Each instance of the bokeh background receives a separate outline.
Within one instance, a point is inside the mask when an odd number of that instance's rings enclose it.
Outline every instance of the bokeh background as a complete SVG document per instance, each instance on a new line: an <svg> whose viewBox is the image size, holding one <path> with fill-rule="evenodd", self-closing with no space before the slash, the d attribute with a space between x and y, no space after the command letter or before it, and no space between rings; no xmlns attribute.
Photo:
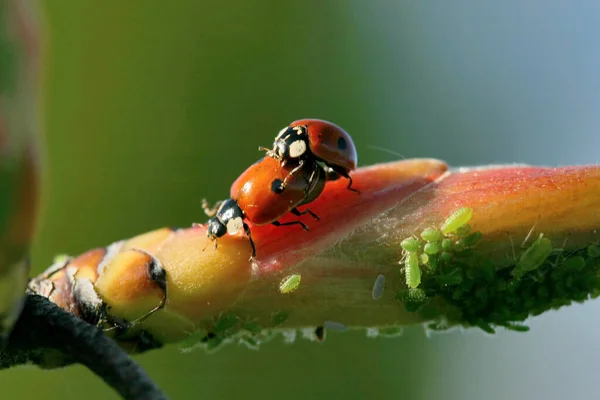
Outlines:
<svg viewBox="0 0 600 400"><path fill-rule="evenodd" d="M57 253L77 253L162 226L185 226L204 220L199 199L217 200L227 196L233 179L261 155L256 147L269 145L277 131L295 118L318 117L339 123L355 138L361 165L413 157L437 157L455 166L514 162L547 165L595 163L600 162L600 52L596 43L600 33L600 3L593 0L575 2L467 1L462 0L417 2L350 0L252 1L207 2L196 0L109 1L39 2L44 21L43 108L46 155L43 207L33 254L34 273L42 271ZM257 352L232 345L211 356L199 351L184 355L174 346L135 357L172 399L222 398L227 399L323 398L434 399L596 399L600 386L595 363L600 352L599 302L593 301L530 319L531 333L500 332L491 338L477 331L426 337L420 327L409 329L398 339L369 339L362 333L330 333L325 344L300 341L290 347L276 341ZM110 399L117 396L90 372L78 366L50 372L26 366L0 373L1 398Z"/></svg>

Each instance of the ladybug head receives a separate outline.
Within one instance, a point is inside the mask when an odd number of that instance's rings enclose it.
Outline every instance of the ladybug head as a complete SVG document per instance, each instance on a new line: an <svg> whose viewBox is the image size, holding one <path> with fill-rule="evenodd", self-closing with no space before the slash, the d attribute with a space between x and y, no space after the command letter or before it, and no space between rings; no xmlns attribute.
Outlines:
<svg viewBox="0 0 600 400"><path fill-rule="evenodd" d="M273 151L275 155L282 159L295 158L299 158L305 155L309 151L309 139L306 127L304 126L290 126L281 130L276 138L275 138Z"/></svg>
<svg viewBox="0 0 600 400"><path fill-rule="evenodd" d="M217 217L213 217L208 220L207 225L207 236L212 239L215 239L224 236L227 232L227 228Z"/></svg>
<svg viewBox="0 0 600 400"><path fill-rule="evenodd" d="M219 209L216 216L225 230L225 232L231 235L235 234L243 228L243 224L244 214L238 204L235 200L230 198L224 202ZM221 236L225 234L224 232Z"/></svg>

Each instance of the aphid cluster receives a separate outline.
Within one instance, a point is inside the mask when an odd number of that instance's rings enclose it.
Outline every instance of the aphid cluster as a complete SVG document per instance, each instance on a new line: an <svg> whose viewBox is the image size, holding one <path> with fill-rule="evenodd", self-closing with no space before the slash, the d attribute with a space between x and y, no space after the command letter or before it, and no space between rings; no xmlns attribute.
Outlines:
<svg viewBox="0 0 600 400"><path fill-rule="evenodd" d="M423 272L433 273L437 272L439 267L449 263L453 258L452 253L456 251L463 251L476 246L483 236L478 232L471 233L468 223L472 216L472 208L462 207L451 214L439 228L429 227L424 229L418 237L414 236L405 239L400 243L403 250L403 256L400 263L404 265L405 282L408 288L402 295L407 304L420 305L427 297L425 292L420 287L422 280Z"/></svg>
<svg viewBox="0 0 600 400"><path fill-rule="evenodd" d="M318 216L308 209L300 211L298 207L309 203L318 198L325 186L326 181L339 179L341 177L348 179L348 190L359 192L352 187L352 179L349 173L356 168L357 160L356 148L350 136L340 127L330 122L314 119L297 120L280 131L274 141L272 149L258 148L266 151L267 156L252 165L233 183L229 199L217 203L212 209L203 200L203 209L209 217L207 235L217 246L217 239L227 234L234 235L243 230L246 234L252 249L251 260L257 255L248 221L256 226L270 224L281 226L297 225L306 230L310 229L305 223L299 220L282 223L278 220L288 213L298 216L308 214L318 221Z"/></svg>
<svg viewBox="0 0 600 400"><path fill-rule="evenodd" d="M231 312L223 313L206 329L193 333L180 343L180 348L183 352L187 352L191 351L195 348L201 348L210 353L215 352L228 343L237 342L244 345L250 349L257 350L261 345L270 341L277 335L274 329L283 323L288 318L288 314L283 311L274 312L271 318L271 326L268 328L255 321L246 321L239 316Z"/></svg>
<svg viewBox="0 0 600 400"><path fill-rule="evenodd" d="M297 329L292 328L286 329L280 326L288 319L289 314L282 310L273 313L266 327L256 321L247 321L233 313L222 313L207 329L203 329L193 333L180 343L180 351L189 352L196 348L201 348L210 353L214 353L228 343L237 343L253 350L258 350L260 346L274 339L278 334L282 336L285 343L293 343L297 336ZM347 330L345 326L337 322L326 321L324 325L301 329L302 337L314 341L321 342L325 340L326 334L326 329L337 330Z"/></svg>
<svg viewBox="0 0 600 400"><path fill-rule="evenodd" d="M600 256L600 246L593 244L584 249L570 252L560 248L554 248L551 240L542 234L523 249L522 253L516 257L512 266L500 265L478 251L477 246L482 238L481 232L471 232L468 223L472 215L472 209L462 208L452 214L439 228L426 228L419 236L405 239L402 243L404 255L403 259L407 289L397 292L397 298L410 311L426 312L425 305L430 298L442 299L458 313L445 315L449 320L442 324L432 323L426 327L430 330L446 330L453 326L476 326L489 333L494 333L494 325L517 331L525 331L529 328L520 323L532 315L537 315L549 309L562 307L574 301L583 301L588 298L600 295L600 291L594 290L599 286Z"/></svg>

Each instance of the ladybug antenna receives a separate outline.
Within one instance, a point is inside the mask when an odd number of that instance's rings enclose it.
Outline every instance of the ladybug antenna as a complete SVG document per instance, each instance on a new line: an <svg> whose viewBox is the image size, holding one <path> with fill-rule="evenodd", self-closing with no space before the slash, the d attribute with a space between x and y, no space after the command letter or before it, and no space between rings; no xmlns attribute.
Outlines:
<svg viewBox="0 0 600 400"><path fill-rule="evenodd" d="M279 160L282 158L276 153L275 153L273 149L270 149L265 147L259 146L258 149L260 151L264 151L268 154L266 155L274 158Z"/></svg>
<svg viewBox="0 0 600 400"><path fill-rule="evenodd" d="M205 214L209 217L214 217L217 213L220 207L223 203L225 201L219 201L214 204L212 208L206 199L202 199L201 204L201 206Z"/></svg>
<svg viewBox="0 0 600 400"><path fill-rule="evenodd" d="M214 241L215 243L214 242L215 246L215 250L217 246L216 240L214 239L210 239L207 243L202 250L204 252L209 245L210 245L211 241Z"/></svg>

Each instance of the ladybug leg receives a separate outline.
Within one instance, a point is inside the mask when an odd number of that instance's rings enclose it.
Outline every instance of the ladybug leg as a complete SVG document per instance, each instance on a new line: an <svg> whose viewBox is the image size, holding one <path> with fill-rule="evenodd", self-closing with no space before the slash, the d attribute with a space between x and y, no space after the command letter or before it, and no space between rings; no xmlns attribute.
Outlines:
<svg viewBox="0 0 600 400"><path fill-rule="evenodd" d="M309 229L307 225L300 221L293 221L282 223L278 221L274 221L273 223L272 221L272 225L280 227L281 226L301 225L302 228L306 231L310 230Z"/></svg>
<svg viewBox="0 0 600 400"><path fill-rule="evenodd" d="M208 217L213 217L217 212L220 206L222 205L223 201L220 201L216 202L212 208L210 207L208 202L206 199L202 199L202 208L205 213Z"/></svg>
<svg viewBox="0 0 600 400"><path fill-rule="evenodd" d="M315 179L320 172L321 171L316 164L313 166L313 170L308 180L307 179L307 184L304 190L304 194L305 196L302 202L306 201L310 194L310 192L313 188L313 184L315 183Z"/></svg>
<svg viewBox="0 0 600 400"><path fill-rule="evenodd" d="M290 171L284 180L281 185L281 190L282 190L286 187L287 183L292 176L299 170L302 168L304 161L302 160L300 160L298 166L297 166ZM282 162L282 166L283 168L283 164ZM284 162L286 161L285 159Z"/></svg>
<svg viewBox="0 0 600 400"><path fill-rule="evenodd" d="M360 194L360 191L351 187L353 182L353 181L350 175L348 174L347 173L345 177L349 180L349 182L347 188L349 190L356 193Z"/></svg>
<svg viewBox="0 0 600 400"><path fill-rule="evenodd" d="M296 208L295 208L290 211L293 215L300 216L308 214L312 216L315 220L320 220L320 218L313 212L309 209L305 209L307 210L301 212Z"/></svg>
<svg viewBox="0 0 600 400"><path fill-rule="evenodd" d="M250 245L252 249L252 253L250 259L248 260L252 260L255 258L256 254L256 252L255 245L251 236L251 231L249 227L245 222L243 225L243 227L245 232L248 238Z"/></svg>
<svg viewBox="0 0 600 400"><path fill-rule="evenodd" d="M218 246L217 239L218 238L210 238L206 245L205 246L202 251L205 251L208 246L210 245L211 241L212 241L214 245L214 249L216 250Z"/></svg>
<svg viewBox="0 0 600 400"><path fill-rule="evenodd" d="M328 166L324 166L325 176L326 180L328 181L332 181L337 180L341 178L341 175L330 167Z"/></svg>
<svg viewBox="0 0 600 400"><path fill-rule="evenodd" d="M351 177L345 170L335 167L331 167L331 170L343 177L349 180L349 182L347 186L347 189L353 192L360 194L360 191L356 189L352 188L353 181ZM328 172L328 178L329 176L330 172L329 174Z"/></svg>

